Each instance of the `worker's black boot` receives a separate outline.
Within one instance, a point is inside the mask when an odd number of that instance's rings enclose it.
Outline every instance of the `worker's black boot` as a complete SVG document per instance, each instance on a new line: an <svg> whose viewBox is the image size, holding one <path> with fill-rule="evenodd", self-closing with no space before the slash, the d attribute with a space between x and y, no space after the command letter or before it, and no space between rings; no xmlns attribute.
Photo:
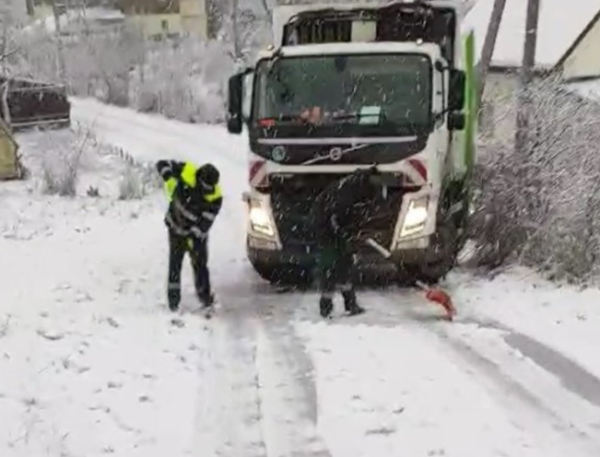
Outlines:
<svg viewBox="0 0 600 457"><path fill-rule="evenodd" d="M321 317L326 318L330 317L330 316L333 311L333 302L332 298L326 297L321 297L319 302L320 312Z"/></svg>
<svg viewBox="0 0 600 457"><path fill-rule="evenodd" d="M201 301L202 305L206 308L210 308L214 307L215 301L215 297L214 293L210 292L201 296Z"/></svg>
<svg viewBox="0 0 600 457"><path fill-rule="evenodd" d="M214 307L215 301L215 297L214 293L210 290L206 290L199 287L198 287L196 291L199 300L204 308L210 308Z"/></svg>
<svg viewBox="0 0 600 457"><path fill-rule="evenodd" d="M365 309L358 305L356 295L354 290L348 290L342 291L342 295L344 302L344 306L347 313L352 316L361 314L365 312Z"/></svg>
<svg viewBox="0 0 600 457"><path fill-rule="evenodd" d="M181 298L181 293L180 288L170 287L169 286L168 293L168 304L169 308L172 312L176 312L179 308L179 306Z"/></svg>

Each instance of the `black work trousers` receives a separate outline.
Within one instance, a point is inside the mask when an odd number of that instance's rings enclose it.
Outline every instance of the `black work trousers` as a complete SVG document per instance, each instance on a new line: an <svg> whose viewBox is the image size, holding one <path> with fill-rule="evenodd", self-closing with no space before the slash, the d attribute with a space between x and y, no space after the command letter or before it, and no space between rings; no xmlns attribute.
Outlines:
<svg viewBox="0 0 600 457"><path fill-rule="evenodd" d="M349 310L356 305L356 295L354 285L354 261L352 253L348 252L341 252L334 249L326 249L321 253L319 261L320 265L320 284L321 300L329 301L333 299L336 289L339 288L343 297L346 310Z"/></svg>
<svg viewBox="0 0 600 457"><path fill-rule="evenodd" d="M207 240L202 241L191 238L178 235L169 229L169 253L168 284L169 294L173 293L180 297L181 283L181 273L184 259L186 252L189 253L194 275L194 281L195 289L199 299L205 304L210 297L212 292L208 267L208 251Z"/></svg>

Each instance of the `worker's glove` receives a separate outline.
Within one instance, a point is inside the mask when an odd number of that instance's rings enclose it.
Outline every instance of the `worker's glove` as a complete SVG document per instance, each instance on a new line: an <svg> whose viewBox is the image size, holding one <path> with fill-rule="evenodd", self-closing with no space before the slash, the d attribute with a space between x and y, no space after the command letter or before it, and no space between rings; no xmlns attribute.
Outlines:
<svg viewBox="0 0 600 457"><path fill-rule="evenodd" d="M335 215L332 215L329 219L329 224L333 232L333 233L338 234L339 230L340 230L340 226Z"/></svg>
<svg viewBox="0 0 600 457"><path fill-rule="evenodd" d="M205 241L207 237L207 233L202 231L196 227L195 226L190 229L190 235L195 239L201 241Z"/></svg>
<svg viewBox="0 0 600 457"><path fill-rule="evenodd" d="M188 236L189 234L189 230L185 228L172 217L171 213L167 213L164 219L165 224L176 234L180 236Z"/></svg>

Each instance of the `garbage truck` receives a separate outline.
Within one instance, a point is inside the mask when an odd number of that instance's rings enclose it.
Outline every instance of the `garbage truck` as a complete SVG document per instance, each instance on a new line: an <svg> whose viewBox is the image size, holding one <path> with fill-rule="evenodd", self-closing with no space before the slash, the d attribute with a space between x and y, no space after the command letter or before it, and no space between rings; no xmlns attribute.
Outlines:
<svg viewBox="0 0 600 457"><path fill-rule="evenodd" d="M295 283L311 279L317 253L310 218L312 201L325 187L360 168L377 165L384 181L380 197L365 206L359 236L365 240L371 238L393 254L386 260L366 244L355 256L359 270L394 270L407 281L437 282L451 270L464 243L469 212L471 177L475 152L474 35L461 33L461 2L434 0L379 4L361 3L279 6L273 10L273 44L259 54L256 63L229 78L227 128L230 133L247 135L248 191L243 195L247 206L247 257L258 274L271 283Z"/></svg>

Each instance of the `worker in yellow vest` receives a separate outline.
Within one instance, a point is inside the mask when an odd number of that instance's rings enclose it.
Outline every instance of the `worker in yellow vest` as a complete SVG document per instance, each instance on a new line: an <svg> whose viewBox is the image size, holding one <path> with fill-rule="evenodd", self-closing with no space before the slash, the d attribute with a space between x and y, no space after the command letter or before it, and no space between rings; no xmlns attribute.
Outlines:
<svg viewBox="0 0 600 457"><path fill-rule="evenodd" d="M171 311L177 311L181 300L181 273L184 255L189 252L194 273L194 282L197 295L204 307L213 309L215 298L212 290L208 265L208 234L222 206L222 195L219 183L220 173L214 165L208 164L198 167L192 163L166 160L157 161L156 168L164 181L169 205L165 218L165 222L168 228L169 250L168 283L168 304Z"/></svg>

